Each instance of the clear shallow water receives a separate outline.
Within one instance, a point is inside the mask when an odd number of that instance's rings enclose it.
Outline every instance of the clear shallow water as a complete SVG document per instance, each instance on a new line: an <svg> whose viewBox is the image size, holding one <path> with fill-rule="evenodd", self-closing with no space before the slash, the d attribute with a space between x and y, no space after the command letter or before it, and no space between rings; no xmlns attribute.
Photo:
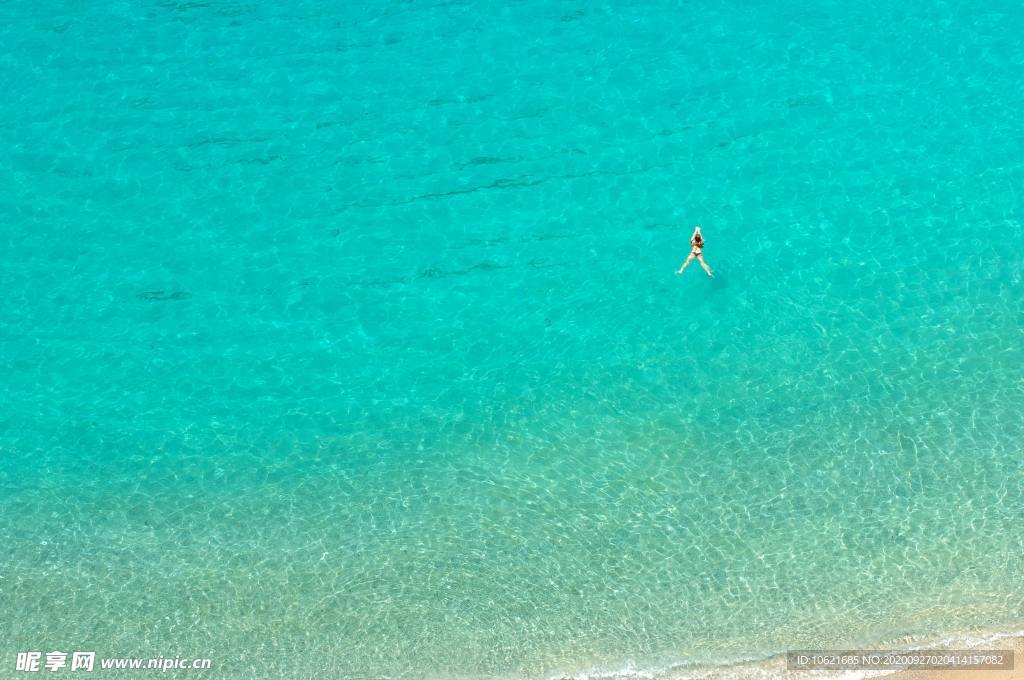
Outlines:
<svg viewBox="0 0 1024 680"><path fill-rule="evenodd" d="M13 2L0 7L0 187L1 248L0 615L4 658L24 649L94 649L102 656L210 656L222 677L545 676L549 674L766 655L797 646L837 646L977 627L1017 625L1024 617L1024 297L1024 155L1021 18L1015 3L789 3L769 8L722 4L376 3L121 2L104 7ZM714 281L694 266L675 278L692 224L704 224Z"/></svg>

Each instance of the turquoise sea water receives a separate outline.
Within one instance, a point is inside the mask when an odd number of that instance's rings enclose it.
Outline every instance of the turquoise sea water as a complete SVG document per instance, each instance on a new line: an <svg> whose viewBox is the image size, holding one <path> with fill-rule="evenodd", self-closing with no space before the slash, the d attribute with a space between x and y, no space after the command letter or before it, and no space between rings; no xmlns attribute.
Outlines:
<svg viewBox="0 0 1024 680"><path fill-rule="evenodd" d="M1024 17L1017 2L506 2L122 1L106 3L11 1L0 4L0 656L0 678L13 672L15 651L95 650L99 656L212 657L211 677L526 677L765 657L792 647L834 647L1024 623ZM675 277L693 224L703 224L713 280L695 265Z"/></svg>

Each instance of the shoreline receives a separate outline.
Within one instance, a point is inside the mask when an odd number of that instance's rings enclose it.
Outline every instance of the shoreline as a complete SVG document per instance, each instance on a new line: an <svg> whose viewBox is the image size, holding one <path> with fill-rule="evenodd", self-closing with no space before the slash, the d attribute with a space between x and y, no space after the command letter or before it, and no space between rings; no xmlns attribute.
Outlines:
<svg viewBox="0 0 1024 680"><path fill-rule="evenodd" d="M911 636L898 638L889 643L879 643L865 649L933 650L1014 650L1014 668L1010 670L890 670L789 670L787 666L785 654L778 654L764 659L714 665L678 664L659 669L644 669L627 667L620 670L595 669L567 674L552 674L546 680L860 680L870 678L885 678L889 680L1024 680L1024 627L1019 626L1001 630L979 630L936 636Z"/></svg>
<svg viewBox="0 0 1024 680"><path fill-rule="evenodd" d="M1024 678L1024 635L1019 631L1015 634L1009 634L1005 637L993 641L991 647L995 649L1012 649L1014 653L1014 668L1010 670L906 670L893 672L886 677L896 680L1017 680Z"/></svg>

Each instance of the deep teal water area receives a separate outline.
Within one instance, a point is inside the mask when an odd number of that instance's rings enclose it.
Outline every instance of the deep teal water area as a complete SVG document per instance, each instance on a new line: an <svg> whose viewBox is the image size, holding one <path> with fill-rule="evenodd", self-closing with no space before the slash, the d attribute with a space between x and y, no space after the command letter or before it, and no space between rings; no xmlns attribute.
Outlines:
<svg viewBox="0 0 1024 680"><path fill-rule="evenodd" d="M1024 21L1018 2L572 2L56 1L0 3L0 653L6 678L17 650L94 650L101 656L210 656L216 677L525 677L753 658L796 647L835 647L980 628L1014 628L1024 621ZM695 266L675 277L693 224L703 224L714 280Z"/></svg>

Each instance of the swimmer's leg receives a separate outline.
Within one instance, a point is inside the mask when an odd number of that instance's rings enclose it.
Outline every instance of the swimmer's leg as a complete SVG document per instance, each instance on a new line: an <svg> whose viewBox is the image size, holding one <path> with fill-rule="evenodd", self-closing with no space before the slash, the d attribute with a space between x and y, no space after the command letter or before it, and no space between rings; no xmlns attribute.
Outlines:
<svg viewBox="0 0 1024 680"><path fill-rule="evenodd" d="M690 263L695 257L692 251L681 267L675 273L680 275L683 271Z"/></svg>
<svg viewBox="0 0 1024 680"><path fill-rule="evenodd" d="M709 277L714 277L713 273L709 266L705 261L702 255L697 255L697 258L700 264L707 273Z"/></svg>

